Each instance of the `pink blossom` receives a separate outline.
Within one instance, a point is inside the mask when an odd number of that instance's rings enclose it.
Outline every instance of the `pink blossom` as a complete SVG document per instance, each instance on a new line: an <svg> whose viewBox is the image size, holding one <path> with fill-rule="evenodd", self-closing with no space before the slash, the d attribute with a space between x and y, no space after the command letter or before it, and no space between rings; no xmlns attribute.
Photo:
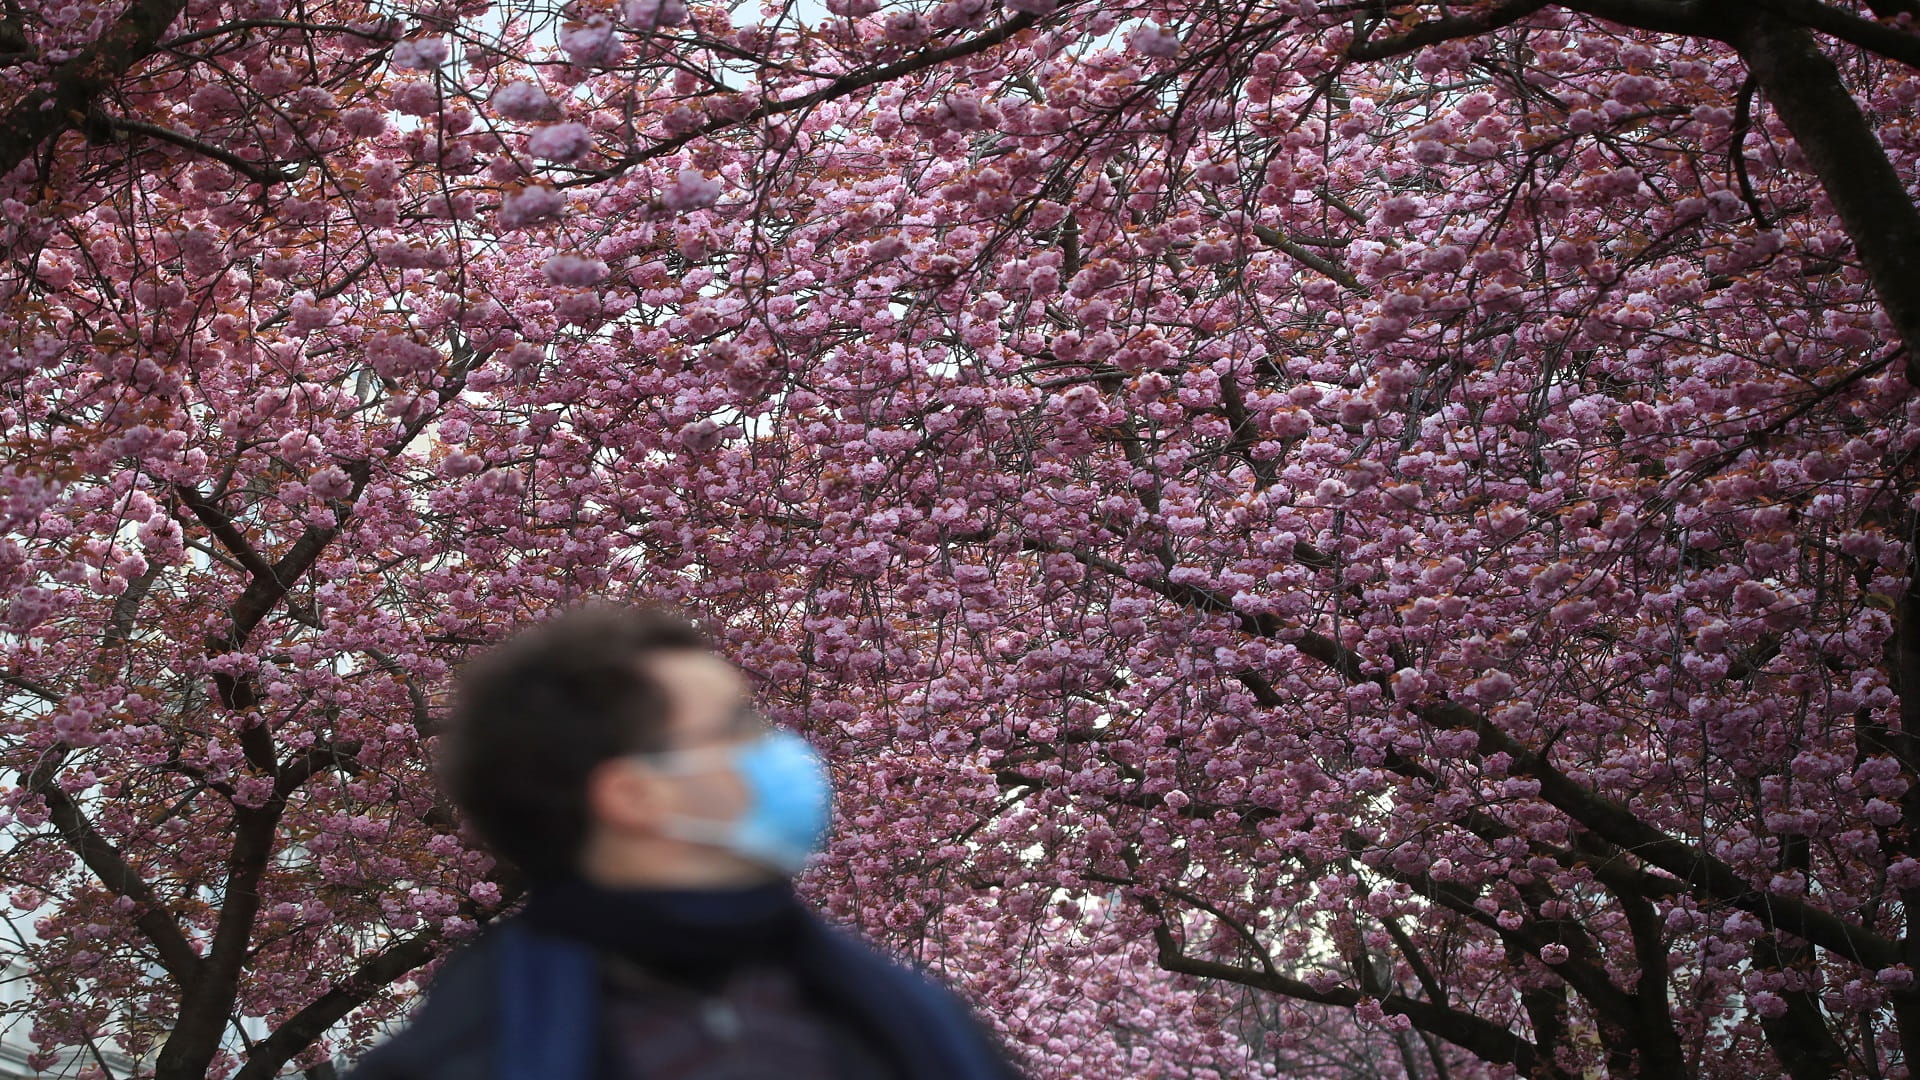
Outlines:
<svg viewBox="0 0 1920 1080"><path fill-rule="evenodd" d="M608 268L604 262L567 254L560 254L547 259L543 265L543 273L547 281L553 284L574 287L584 287L597 284L606 277Z"/></svg>
<svg viewBox="0 0 1920 1080"><path fill-rule="evenodd" d="M1397 195L1383 201L1378 209L1382 223L1391 226L1403 225L1412 220L1423 210L1423 204L1413 196Z"/></svg>
<svg viewBox="0 0 1920 1080"><path fill-rule="evenodd" d="M316 301L311 292L304 292L295 296L290 308L291 324L297 332L310 333L330 325L336 317L337 304L327 301Z"/></svg>
<svg viewBox="0 0 1920 1080"><path fill-rule="evenodd" d="M58 600L53 592L37 587L29 586L17 592L7 606L5 621L8 628L17 633L24 633L38 626L49 618L59 608Z"/></svg>
<svg viewBox="0 0 1920 1080"><path fill-rule="evenodd" d="M1651 100L1658 92L1658 84L1650 77L1639 75L1623 75L1612 86L1612 99L1625 104L1638 104Z"/></svg>
<svg viewBox="0 0 1920 1080"><path fill-rule="evenodd" d="M449 48L446 39L438 37L428 37L401 41L392 48L392 61L395 67L406 70L433 71L445 64L449 56Z"/></svg>
<svg viewBox="0 0 1920 1080"><path fill-rule="evenodd" d="M1737 609L1744 612L1764 610L1779 600L1777 592L1760 582L1748 580L1742 582L1733 589L1733 599Z"/></svg>
<svg viewBox="0 0 1920 1080"><path fill-rule="evenodd" d="M984 125L985 117L979 97L969 92L959 91L948 95L932 108L931 115L932 122L940 126L960 131L977 130Z"/></svg>
<svg viewBox="0 0 1920 1080"><path fill-rule="evenodd" d="M315 498L331 501L348 497L352 491L352 480L339 466L328 465L308 476L307 487Z"/></svg>
<svg viewBox="0 0 1920 1080"><path fill-rule="evenodd" d="M1137 28L1128 35L1128 43L1133 49L1147 56L1159 58L1171 58L1179 54L1180 38L1170 30L1162 26L1149 24Z"/></svg>
<svg viewBox="0 0 1920 1080"><path fill-rule="evenodd" d="M1849 1052L1899 1064L1900 893L1920 886L1900 736L1901 678L1920 411L1899 342L1916 335L1838 195L1861 180L1821 165L1822 127L1758 106L1734 177L1727 135L1749 68L1722 44L1551 11L1382 61L1360 59L1348 9L1192 5L1149 12L1031 0L831 1L819 26L695 19L673 0L601 4L526 53L520 24L452 5L397 19L288 24L285 0L197 5L174 34L271 19L107 79L100 97L222 150L220 161L145 137L42 139L0 185L0 289L21 328L0 338L0 545L7 758L44 775L0 790L0 870L38 925L21 1003L46 1046L98 1042L98 1001L146 1002L160 1016L197 992L278 1031L403 933L466 937L511 901L510 876L449 823L428 769L450 671L511 624L593 594L683 605L755 679L759 705L818 742L840 783L841 828L800 886L823 911L952 976L1033 1077L1332 1077L1393 1063L1440 994L1467 1023L1532 1038L1520 1000L1548 988L1586 1028L1674 1032L1729 1074L1781 1074L1763 1017L1804 995ZM1920 167L1920 82L1831 39L1831 97L1857 99L1893 175ZM355 1051L414 994L403 979L288 1061L269 1038L204 1049L188 1073L291 1072ZM45 65L84 54L112 24L107 7L20 0ZM147 887L87 877L53 804L65 790ZM1166 973L1159 942L1195 960L1276 968L1255 988ZM1662 979L1671 1014L1608 1020L1619 987ZM1570 1076L1608 1070L1605 1040L1561 1038L1550 1063ZM251 896L238 908L200 886L266 850ZM532 188L534 162L582 161L601 150L611 168ZM1475 1080L1513 1068L1441 1039L1449 1074ZM996 49L970 50L971 28L1014 16L1030 29ZM279 832L237 848L249 810L272 808ZM1493 83L1476 60L1506 51L1527 62ZM222 917L253 919L223 947L203 931ZM1664 956L1641 973L1650 925Z"/></svg>
<svg viewBox="0 0 1920 1080"><path fill-rule="evenodd" d="M559 45L573 63L588 67L608 67L618 62L624 51L610 19L603 15L594 15L582 24L562 29L559 35Z"/></svg>
<svg viewBox="0 0 1920 1080"><path fill-rule="evenodd" d="M504 118L515 120L537 120L551 115L554 107L550 98L537 84L529 81L517 81L506 85L494 93L489 100L491 107Z"/></svg>
<svg viewBox="0 0 1920 1080"><path fill-rule="evenodd" d="M428 82L412 81L400 84L393 89L390 102L393 109L406 115L419 116L431 115L439 111L441 98L436 86Z"/></svg>
<svg viewBox="0 0 1920 1080"><path fill-rule="evenodd" d="M691 167L679 170L674 180L661 190L661 204L669 211L681 213L710 206L718 199L722 189L718 181L710 179L700 170Z"/></svg>
<svg viewBox="0 0 1920 1080"><path fill-rule="evenodd" d="M242 107L240 99L230 87L217 83L210 83L195 89L188 97L186 103L194 112L214 116L238 112Z"/></svg>
<svg viewBox="0 0 1920 1080"><path fill-rule="evenodd" d="M623 16L628 25L641 29L678 26L685 22L688 14L684 0L628 0L623 9Z"/></svg>
<svg viewBox="0 0 1920 1080"><path fill-rule="evenodd" d="M500 225L505 228L516 228L550 219L558 214L565 205L564 197L544 186L530 186L507 196L503 203L499 216Z"/></svg>
<svg viewBox="0 0 1920 1080"><path fill-rule="evenodd" d="M528 138L527 149L534 156L550 160L566 162L573 161L593 149L592 135L584 125L577 123L562 123L539 128Z"/></svg>
<svg viewBox="0 0 1920 1080"><path fill-rule="evenodd" d="M343 110L341 117L342 129L350 136L356 138L371 138L384 133L387 127L386 117L380 110L366 107Z"/></svg>

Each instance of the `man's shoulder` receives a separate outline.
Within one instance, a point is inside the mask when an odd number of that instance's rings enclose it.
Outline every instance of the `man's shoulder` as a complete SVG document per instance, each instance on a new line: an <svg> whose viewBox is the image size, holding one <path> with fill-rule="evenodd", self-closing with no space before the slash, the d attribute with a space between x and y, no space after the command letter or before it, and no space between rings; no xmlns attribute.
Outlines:
<svg viewBox="0 0 1920 1080"><path fill-rule="evenodd" d="M970 1005L942 980L908 962L887 956L861 935L816 920L811 945L816 977L826 976L822 990L861 1009L871 1024L908 1038L896 1048L908 1049L907 1076L923 1075L921 1066L936 1060L941 1064L923 1074L998 1080L1011 1080L1020 1076L1002 1044L986 1027Z"/></svg>
<svg viewBox="0 0 1920 1080"><path fill-rule="evenodd" d="M497 998L495 985L499 968L497 933L489 933L450 954L434 977L423 998L398 1032L363 1055L348 1073L345 1080L425 1080L433 1077L478 1076L479 1060L490 1050L490 1041L481 1037L493 1024Z"/></svg>
<svg viewBox="0 0 1920 1080"><path fill-rule="evenodd" d="M903 994L923 1004L935 1005L943 1010L968 1011L962 999L943 981L912 962L889 955L872 941L858 932L817 919L812 930L815 940L813 946L826 962L873 981L896 994Z"/></svg>

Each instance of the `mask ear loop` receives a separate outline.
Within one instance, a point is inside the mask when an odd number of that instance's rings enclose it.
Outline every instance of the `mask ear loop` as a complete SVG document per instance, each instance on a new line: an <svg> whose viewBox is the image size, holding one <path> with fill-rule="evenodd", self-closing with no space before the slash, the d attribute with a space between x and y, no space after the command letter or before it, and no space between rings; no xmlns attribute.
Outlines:
<svg viewBox="0 0 1920 1080"><path fill-rule="evenodd" d="M668 776L683 776L702 771L719 758L730 764L737 747L716 746L682 750L655 751L625 755L630 758L641 761L654 770ZM737 822L673 815L660 823L660 833L675 839L704 846L727 848L737 836Z"/></svg>
<svg viewBox="0 0 1920 1080"><path fill-rule="evenodd" d="M685 842L709 847L730 848L737 835L737 825L732 822L675 815L661 822L660 832L669 837Z"/></svg>

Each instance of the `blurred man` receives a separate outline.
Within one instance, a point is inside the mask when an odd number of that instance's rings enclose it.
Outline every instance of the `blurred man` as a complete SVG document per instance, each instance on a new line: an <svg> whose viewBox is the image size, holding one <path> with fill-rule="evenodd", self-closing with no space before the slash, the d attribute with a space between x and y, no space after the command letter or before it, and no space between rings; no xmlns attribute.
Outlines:
<svg viewBox="0 0 1920 1080"><path fill-rule="evenodd" d="M1010 1080L1018 1074L952 993L820 922L792 891L790 880L825 836L830 802L827 771L803 738L768 724L750 705L743 676L682 619L656 611L593 607L523 632L463 670L442 752L442 781L486 841L530 882L528 905L447 963L407 1028L363 1059L352 1080L748 1080L752 1078L863 1080Z"/></svg>

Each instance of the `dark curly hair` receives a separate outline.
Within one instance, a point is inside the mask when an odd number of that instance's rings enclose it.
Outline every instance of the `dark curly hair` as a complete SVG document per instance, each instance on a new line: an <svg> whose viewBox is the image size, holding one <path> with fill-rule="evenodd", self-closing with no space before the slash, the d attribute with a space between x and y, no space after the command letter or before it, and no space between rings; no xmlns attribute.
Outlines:
<svg viewBox="0 0 1920 1080"><path fill-rule="evenodd" d="M638 660L651 651L709 648L707 637L687 619L661 609L599 605L575 609L522 631L466 664L457 677L451 721L440 747L440 772L449 794L490 847L536 882L573 875L590 828L585 781L598 764L623 755L662 749L668 703L665 691Z"/></svg>

